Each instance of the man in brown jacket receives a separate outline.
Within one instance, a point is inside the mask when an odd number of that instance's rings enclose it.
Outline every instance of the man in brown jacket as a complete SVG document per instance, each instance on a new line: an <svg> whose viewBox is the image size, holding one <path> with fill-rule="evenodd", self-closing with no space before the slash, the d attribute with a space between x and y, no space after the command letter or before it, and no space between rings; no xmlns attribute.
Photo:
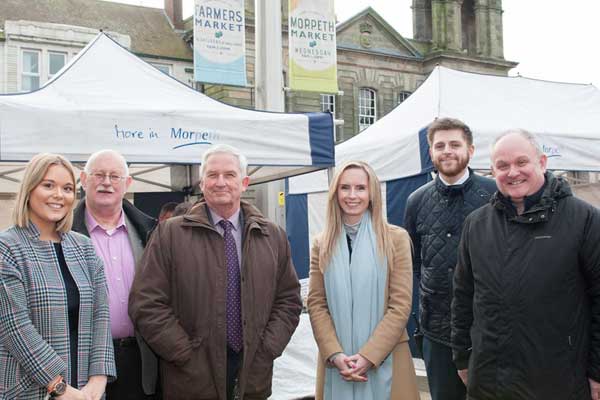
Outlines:
<svg viewBox="0 0 600 400"><path fill-rule="evenodd" d="M134 281L129 301L129 312L136 327L160 358L160 372L164 400L207 399L267 399L271 393L273 361L282 353L298 323L302 305L298 280L291 261L289 244L283 229L265 219L256 208L240 199L249 184L246 158L231 146L217 145L204 152L201 170L201 188L206 200L197 204L184 216L172 218L160 224L147 247Z"/></svg>

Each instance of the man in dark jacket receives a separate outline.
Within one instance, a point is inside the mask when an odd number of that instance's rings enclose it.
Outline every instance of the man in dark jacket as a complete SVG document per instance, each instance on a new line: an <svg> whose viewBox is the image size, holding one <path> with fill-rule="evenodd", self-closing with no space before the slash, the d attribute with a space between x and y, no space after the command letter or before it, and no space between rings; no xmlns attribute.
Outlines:
<svg viewBox="0 0 600 400"><path fill-rule="evenodd" d="M109 303L117 376L117 380L108 384L106 390L108 400L117 399L145 400L154 398L156 388L158 365L155 356L141 337L135 333L132 323L128 315L127 302L137 260L141 258L148 234L156 224L156 220L140 211L124 198L132 179L129 175L126 161L121 154L111 150L103 150L91 155L80 178L86 194L74 211L73 230L90 237L99 256L103 259L109 292Z"/></svg>
<svg viewBox="0 0 600 400"><path fill-rule="evenodd" d="M270 396L274 359L281 355L298 323L302 306L299 283L291 260L289 244L284 230L264 218L256 208L240 199L249 184L246 158L231 146L219 145L205 150L201 168L201 188L206 201L198 203L185 215L172 218L160 224L153 234L140 265L141 272L136 275L129 300L131 316L136 326L160 358L164 400L229 399L263 400Z"/></svg>
<svg viewBox="0 0 600 400"><path fill-rule="evenodd" d="M546 170L547 159L531 134L520 129L502 134L493 145L491 160L498 191L489 204L473 212L466 220L460 244L457 269L454 278L454 295L452 305L452 340L455 362L468 389L468 398L480 400L495 399L525 400L536 399L598 399L600 394L600 273L600 210L573 196L567 183Z"/></svg>
<svg viewBox="0 0 600 400"><path fill-rule="evenodd" d="M432 161L438 173L436 179L423 186L410 195L406 207L404 225L411 237L414 246L413 269L415 282L420 282L420 326L424 334L423 345L423 357L425 362L430 392L433 400L460 400L465 398L466 389L459 377L452 359L452 351L450 341L450 307L452 292L452 279L456 261L456 253L465 217L474 210L487 202L496 189L493 180L476 175L467 167L474 150L471 130L461 121L449 118L435 120L428 128L428 141Z"/></svg>

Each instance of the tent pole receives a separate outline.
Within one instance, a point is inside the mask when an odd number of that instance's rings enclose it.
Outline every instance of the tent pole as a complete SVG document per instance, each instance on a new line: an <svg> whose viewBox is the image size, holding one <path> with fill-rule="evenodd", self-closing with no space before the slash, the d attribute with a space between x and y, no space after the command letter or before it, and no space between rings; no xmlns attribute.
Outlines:
<svg viewBox="0 0 600 400"><path fill-rule="evenodd" d="M285 112L285 101L283 87L282 34L281 23L282 13L281 0L266 1L262 0L255 0L256 53L255 70L256 99L255 108L259 110ZM261 208L268 218L281 226L285 228L285 214L283 206L279 205L279 193L284 191L284 180L279 180L262 185L257 189L263 192L264 203Z"/></svg>

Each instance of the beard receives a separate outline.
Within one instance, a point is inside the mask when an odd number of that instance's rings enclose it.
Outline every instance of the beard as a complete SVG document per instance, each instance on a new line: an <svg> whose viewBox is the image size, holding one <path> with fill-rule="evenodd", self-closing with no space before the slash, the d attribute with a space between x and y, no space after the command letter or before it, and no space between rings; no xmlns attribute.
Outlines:
<svg viewBox="0 0 600 400"><path fill-rule="evenodd" d="M467 154L448 157L447 159L451 159L456 161L450 165L447 165L439 159L433 160L432 161L435 168L441 175L448 177L455 177L462 174L467 167L469 163L470 159L468 152Z"/></svg>

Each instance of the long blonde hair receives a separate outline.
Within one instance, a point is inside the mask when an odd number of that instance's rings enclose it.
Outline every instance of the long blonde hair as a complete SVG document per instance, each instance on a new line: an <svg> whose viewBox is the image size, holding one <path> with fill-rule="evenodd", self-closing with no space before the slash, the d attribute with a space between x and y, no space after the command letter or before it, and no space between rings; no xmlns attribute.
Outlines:
<svg viewBox="0 0 600 400"><path fill-rule="evenodd" d="M388 225L383 215L381 188L380 182L374 171L367 163L360 161L348 161L338 168L329 189L327 207L327 215L324 230L321 237L321 241L320 260L325 269L330 261L337 243L342 233L343 219L342 221L343 212L337 199L337 193L341 177L344 172L349 169L361 169L366 173L368 178L369 200L368 210L371 212L372 226L375 233L377 245L377 254L383 259L384 257L391 258L391 246L389 245L386 233Z"/></svg>
<svg viewBox="0 0 600 400"><path fill-rule="evenodd" d="M14 225L24 228L29 226L30 220L29 198L31 193L44 178L50 166L57 165L63 166L69 173L75 187L76 181L74 169L72 165L66 158L61 155L48 153L41 153L34 156L27 165L25 171L16 199L16 203L13 210L12 219ZM56 225L56 231L65 233L71 230L73 219L73 204L70 209L66 214Z"/></svg>

